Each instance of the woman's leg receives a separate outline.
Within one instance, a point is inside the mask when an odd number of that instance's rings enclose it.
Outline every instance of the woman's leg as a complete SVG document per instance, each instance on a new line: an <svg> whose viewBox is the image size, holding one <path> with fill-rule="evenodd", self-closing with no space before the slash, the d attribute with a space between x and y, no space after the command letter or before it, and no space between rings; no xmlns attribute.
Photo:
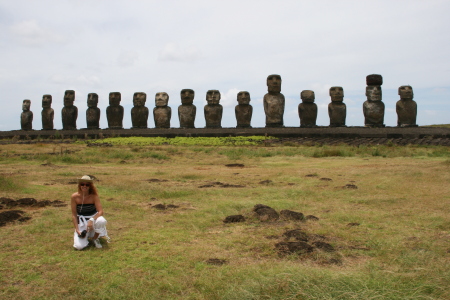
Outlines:
<svg viewBox="0 0 450 300"><path fill-rule="evenodd" d="M78 235L76 231L74 231L74 243L73 247L78 250L81 250L88 246L89 243L87 235L85 238L82 238L78 237ZM79 226L79 230L82 231L86 229L86 225L84 223L80 223Z"/></svg>

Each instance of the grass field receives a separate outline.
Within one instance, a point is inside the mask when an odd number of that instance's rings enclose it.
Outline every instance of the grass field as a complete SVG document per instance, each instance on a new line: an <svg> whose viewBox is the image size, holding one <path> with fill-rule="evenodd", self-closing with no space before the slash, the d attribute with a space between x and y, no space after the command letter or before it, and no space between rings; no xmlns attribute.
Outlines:
<svg viewBox="0 0 450 300"><path fill-rule="evenodd" d="M450 151L449 147L397 146L332 146L314 147L277 146L267 147L258 143L196 143L194 138L184 145L155 145L143 138L132 143L119 138L107 141L113 147L87 147L84 142L65 144L0 145L0 196L15 199L60 200L68 204L64 207L3 207L0 212L20 209L29 220L12 222L0 227L0 298L5 299L328 299L450 299ZM85 174L95 175L112 242L98 249L92 246L82 251L73 250L70 196L76 189L75 179ZM297 228L306 234L309 245L319 240L332 246L334 252L315 247L312 252L285 254L278 251L275 245L288 239L282 233ZM294 221L290 220L262 221L251 211L256 204L268 205L277 211L290 210L316 216L319 220ZM226 216L242 214L246 222L224 224ZM165 210L155 209L156 204L173 205ZM231 168L228 164L242 164Z"/></svg>

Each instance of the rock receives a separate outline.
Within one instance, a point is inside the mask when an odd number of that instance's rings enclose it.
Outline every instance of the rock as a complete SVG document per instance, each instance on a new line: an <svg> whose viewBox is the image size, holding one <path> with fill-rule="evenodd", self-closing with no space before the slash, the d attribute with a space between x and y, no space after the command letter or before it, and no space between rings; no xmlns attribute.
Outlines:
<svg viewBox="0 0 450 300"><path fill-rule="evenodd" d="M307 243L302 241L297 241L299 242L282 242L275 244L275 248L277 249L278 253L283 255L288 254L296 253L299 254L303 254L312 252L314 249L312 246Z"/></svg>
<svg viewBox="0 0 450 300"><path fill-rule="evenodd" d="M284 218L288 220L304 220L305 218L303 214L303 213L293 211L289 210L281 210L280 213L280 215Z"/></svg>
<svg viewBox="0 0 450 300"><path fill-rule="evenodd" d="M229 215L231 216L227 216L223 221L224 223L228 223L243 222L245 221L245 217L241 215Z"/></svg>
<svg viewBox="0 0 450 300"><path fill-rule="evenodd" d="M302 241L306 242L308 241L308 237L307 234L299 229L295 229L293 230L289 230L283 233L283 236L287 238L287 239L291 238L295 238L298 241Z"/></svg>
<svg viewBox="0 0 450 300"><path fill-rule="evenodd" d="M306 220L317 221L319 220L319 218L313 215L307 215L305 218Z"/></svg>
<svg viewBox="0 0 450 300"><path fill-rule="evenodd" d="M326 242L316 241L317 242L313 242L313 244L315 247L320 249L326 252L331 252L335 251L334 247Z"/></svg>

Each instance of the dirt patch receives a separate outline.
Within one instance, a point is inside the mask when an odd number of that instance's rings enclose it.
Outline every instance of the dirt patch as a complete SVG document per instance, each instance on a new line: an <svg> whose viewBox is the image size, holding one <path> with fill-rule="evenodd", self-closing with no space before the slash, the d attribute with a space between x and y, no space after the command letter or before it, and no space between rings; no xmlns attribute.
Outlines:
<svg viewBox="0 0 450 300"><path fill-rule="evenodd" d="M265 181L260 181L259 184L266 185L270 184L274 181L270 180L263 180Z"/></svg>
<svg viewBox="0 0 450 300"><path fill-rule="evenodd" d="M318 221L319 219L319 218L313 215L308 215L304 218L307 220L312 221Z"/></svg>
<svg viewBox="0 0 450 300"><path fill-rule="evenodd" d="M229 215L231 216L227 216L223 221L225 223L232 223L241 222L245 222L245 217L242 215Z"/></svg>
<svg viewBox="0 0 450 300"><path fill-rule="evenodd" d="M43 200L39 201L33 198L23 198L16 200L10 198L2 197L0 199L0 203L4 207L10 207L8 208L17 207L44 207L48 206L59 207L67 206L67 204L62 201L58 200L50 201L52 200Z"/></svg>
<svg viewBox="0 0 450 300"><path fill-rule="evenodd" d="M308 240L308 236L306 233L299 229L292 229L294 230L289 230L283 233L283 237L284 237L288 240L292 238L298 241L302 241L307 242Z"/></svg>
<svg viewBox="0 0 450 300"><path fill-rule="evenodd" d="M361 224L356 222L350 222L352 223L348 223L347 226L351 227L358 226Z"/></svg>
<svg viewBox="0 0 450 300"><path fill-rule="evenodd" d="M359 188L355 185L353 184L346 184L346 185L342 187L345 189L357 189Z"/></svg>
<svg viewBox="0 0 450 300"><path fill-rule="evenodd" d="M198 188L205 188L214 187L231 188L242 188L246 186L244 185L236 185L219 182L211 182L204 185L199 186Z"/></svg>
<svg viewBox="0 0 450 300"><path fill-rule="evenodd" d="M297 242L280 242L276 244L275 243L275 248L281 256L282 255L292 254L294 253L299 254L303 254L312 252L314 249L312 246L305 242L299 241Z"/></svg>
<svg viewBox="0 0 450 300"><path fill-rule="evenodd" d="M150 207L158 210L160 210L175 209L180 207L180 206L172 204L164 205L166 204L155 204Z"/></svg>
<svg viewBox="0 0 450 300"><path fill-rule="evenodd" d="M26 213L25 212L20 210L11 210L9 211L5 211L0 213L0 227L4 226L8 223L11 223L15 221L23 222L28 220L32 218L30 217L24 216L22 215Z"/></svg>
<svg viewBox="0 0 450 300"><path fill-rule="evenodd" d="M321 181L332 181L332 179L330 178L320 178Z"/></svg>
<svg viewBox="0 0 450 300"><path fill-rule="evenodd" d="M318 175L314 174L309 174L305 175L305 177L318 177Z"/></svg>
<svg viewBox="0 0 450 300"><path fill-rule="evenodd" d="M213 258L211 258L205 261L207 264L214 265L223 265L227 263L227 260L223 259Z"/></svg>
<svg viewBox="0 0 450 300"><path fill-rule="evenodd" d="M166 182L169 180L161 179L152 178L152 179L145 180L145 181L150 182Z"/></svg>
<svg viewBox="0 0 450 300"><path fill-rule="evenodd" d="M244 164L240 164L236 163L237 164L227 164L224 166L231 168L244 168Z"/></svg>

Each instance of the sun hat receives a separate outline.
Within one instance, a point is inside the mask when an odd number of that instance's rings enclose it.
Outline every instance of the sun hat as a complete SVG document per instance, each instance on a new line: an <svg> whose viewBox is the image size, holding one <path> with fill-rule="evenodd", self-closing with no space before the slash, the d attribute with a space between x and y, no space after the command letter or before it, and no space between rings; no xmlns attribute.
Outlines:
<svg viewBox="0 0 450 300"><path fill-rule="evenodd" d="M87 175L86 175L82 176L82 177L78 179L78 183L85 182L87 182L92 183L94 180L93 176Z"/></svg>

